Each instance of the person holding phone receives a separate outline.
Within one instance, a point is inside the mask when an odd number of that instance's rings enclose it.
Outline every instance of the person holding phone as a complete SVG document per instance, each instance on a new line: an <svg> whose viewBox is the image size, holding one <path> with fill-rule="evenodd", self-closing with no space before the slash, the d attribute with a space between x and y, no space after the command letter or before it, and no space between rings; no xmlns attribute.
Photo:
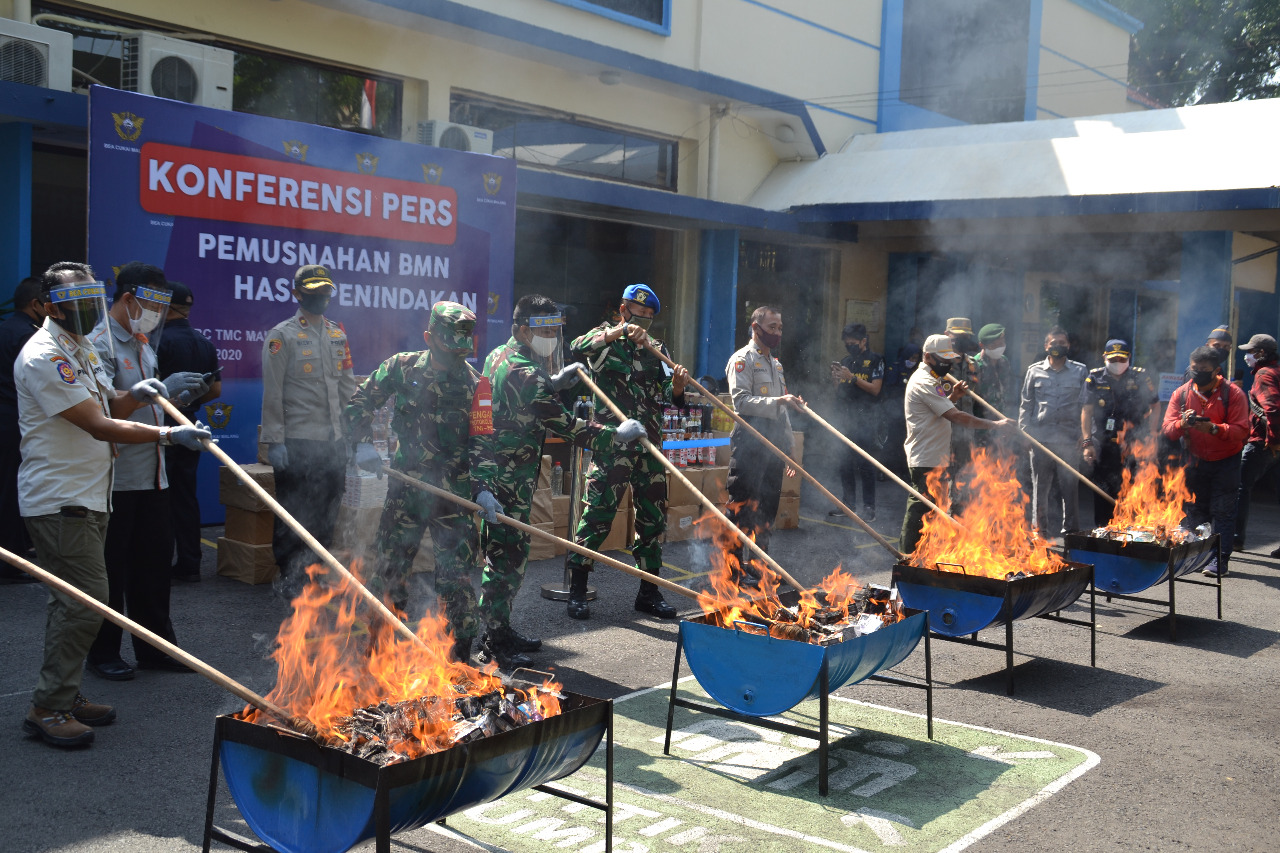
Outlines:
<svg viewBox="0 0 1280 853"><path fill-rule="evenodd" d="M187 371L200 373L209 390L199 398L176 402L180 409L189 419L194 420L201 405L219 398L221 394L220 369L214 344L191 324L189 319L194 300L192 292L184 283L171 281L172 295L163 335L157 349L158 375L162 380L173 374ZM201 560L200 531L200 508L197 493L198 470L200 454L181 446L169 446L164 450L172 514L172 535L176 557L171 569L171 578L178 582L199 581ZM166 417L166 425L176 425L175 421Z"/></svg>

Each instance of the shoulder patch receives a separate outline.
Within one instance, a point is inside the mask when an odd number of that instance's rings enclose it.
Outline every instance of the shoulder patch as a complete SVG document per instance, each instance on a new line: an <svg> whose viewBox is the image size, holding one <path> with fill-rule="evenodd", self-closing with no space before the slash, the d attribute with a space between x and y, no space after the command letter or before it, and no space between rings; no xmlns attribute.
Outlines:
<svg viewBox="0 0 1280 853"><path fill-rule="evenodd" d="M282 350L282 342L278 339L273 339L268 342L268 350L271 355L276 355Z"/></svg>
<svg viewBox="0 0 1280 853"><path fill-rule="evenodd" d="M55 356L50 359L57 370L62 381L68 385L72 385L76 384L75 372L67 359L61 356Z"/></svg>
<svg viewBox="0 0 1280 853"><path fill-rule="evenodd" d="M739 373L743 372L746 366L744 361L739 360L735 362L735 371Z"/></svg>

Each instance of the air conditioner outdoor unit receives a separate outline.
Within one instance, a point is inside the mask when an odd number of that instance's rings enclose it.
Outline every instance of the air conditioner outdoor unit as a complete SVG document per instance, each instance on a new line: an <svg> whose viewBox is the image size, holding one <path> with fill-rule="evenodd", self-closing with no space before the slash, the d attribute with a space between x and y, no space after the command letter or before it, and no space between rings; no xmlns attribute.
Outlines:
<svg viewBox="0 0 1280 853"><path fill-rule="evenodd" d="M122 38L122 64L121 89L229 111L232 107L234 55L232 51L143 31L139 31Z"/></svg>
<svg viewBox="0 0 1280 853"><path fill-rule="evenodd" d="M487 129L440 121L420 121L418 125L418 140L420 144L475 153L491 154L493 147L493 132Z"/></svg>
<svg viewBox="0 0 1280 853"><path fill-rule="evenodd" d="M63 91L71 91L72 47L72 36L68 33L0 17L0 80L25 84Z"/></svg>

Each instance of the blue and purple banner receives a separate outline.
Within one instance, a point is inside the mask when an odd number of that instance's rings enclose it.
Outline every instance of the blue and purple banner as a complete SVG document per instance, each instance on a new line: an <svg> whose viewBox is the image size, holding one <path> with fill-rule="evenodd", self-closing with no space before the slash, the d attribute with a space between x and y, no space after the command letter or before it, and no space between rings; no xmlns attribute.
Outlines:
<svg viewBox="0 0 1280 853"><path fill-rule="evenodd" d="M508 338L512 308L516 181L514 160L417 145L284 120L206 108L95 86L90 95L88 257L101 279L113 279L113 270L134 259L161 266L169 279L184 282L195 294L191 322L215 343L222 368L223 394L201 414L236 461L253 461L261 412L261 352L264 333L297 310L291 294L294 271L306 263L328 266L338 288L327 316L346 328L356 374L366 374L393 353L420 349L431 306L439 300L458 301L477 312L480 358ZM217 483L211 467L202 469L202 509L207 521L221 520L221 508L207 488Z"/></svg>

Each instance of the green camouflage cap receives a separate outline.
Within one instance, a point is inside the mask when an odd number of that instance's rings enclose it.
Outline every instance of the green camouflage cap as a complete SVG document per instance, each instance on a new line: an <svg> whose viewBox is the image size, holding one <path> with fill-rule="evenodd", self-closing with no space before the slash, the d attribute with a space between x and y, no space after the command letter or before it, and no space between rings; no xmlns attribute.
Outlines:
<svg viewBox="0 0 1280 853"><path fill-rule="evenodd" d="M446 348L456 352L472 352L474 348L473 334L476 322L476 315L471 310L456 302L443 301L435 303L432 308L428 331Z"/></svg>

